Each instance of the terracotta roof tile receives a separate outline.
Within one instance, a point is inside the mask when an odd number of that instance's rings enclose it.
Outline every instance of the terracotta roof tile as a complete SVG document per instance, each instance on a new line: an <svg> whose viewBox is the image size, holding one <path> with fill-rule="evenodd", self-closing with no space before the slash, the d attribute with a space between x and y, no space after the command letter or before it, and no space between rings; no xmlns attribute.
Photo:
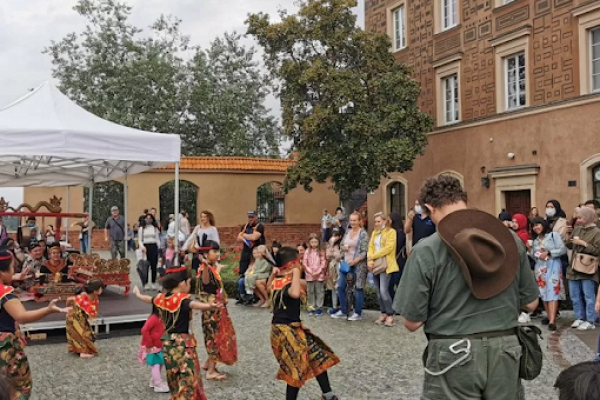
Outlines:
<svg viewBox="0 0 600 400"><path fill-rule="evenodd" d="M261 171L286 172L288 167L292 165L294 161L289 159L273 159L259 158L237 157L196 157L186 156L181 158L180 165L180 170L226 170L249 171ZM169 166L160 167L159 170L173 170L175 165L167 165Z"/></svg>

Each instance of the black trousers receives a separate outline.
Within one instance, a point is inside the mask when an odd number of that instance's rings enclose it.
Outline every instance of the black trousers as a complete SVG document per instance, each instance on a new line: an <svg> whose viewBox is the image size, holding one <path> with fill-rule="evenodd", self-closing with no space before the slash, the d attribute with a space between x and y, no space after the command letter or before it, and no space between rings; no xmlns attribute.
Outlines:
<svg viewBox="0 0 600 400"><path fill-rule="evenodd" d="M156 284L157 276L158 250L158 245L154 243L149 243L144 245L146 249L146 255L147 259L150 264L151 272L151 282ZM142 282L145 286L148 282Z"/></svg>

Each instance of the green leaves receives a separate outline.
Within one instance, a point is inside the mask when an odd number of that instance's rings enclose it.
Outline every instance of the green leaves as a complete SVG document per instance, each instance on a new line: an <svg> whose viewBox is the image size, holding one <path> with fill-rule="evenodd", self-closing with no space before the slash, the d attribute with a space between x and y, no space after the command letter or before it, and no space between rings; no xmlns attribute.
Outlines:
<svg viewBox="0 0 600 400"><path fill-rule="evenodd" d="M410 76L408 68L395 63L389 38L385 34L367 33L356 26L356 18L351 9L357 2L353 0L312 0L300 2L300 9L294 16L281 12L281 22L273 23L268 15L261 13L249 15L246 23L248 27L247 33L254 36L265 52L265 61L272 78L282 82L278 92L282 106L284 134L292 139L299 159L289 170L284 184L286 191L300 185L310 191L312 182L324 182L331 178L335 189L343 199L359 188L373 190L379 186L381 177L393 172L401 172L411 169L416 156L422 153L427 140L425 134L432 128L432 119L418 109L417 102L420 91L418 83Z"/></svg>
<svg viewBox="0 0 600 400"><path fill-rule="evenodd" d="M129 18L132 8L115 0L80 0L73 9L89 22L82 33L71 33L58 42L54 41L43 51L52 58L53 76L59 80L61 90L80 105L96 115L122 125L149 131L180 134L182 138L182 152L187 155L279 156L280 126L264 104L270 92L269 82L255 58L255 50L240 45L240 35L227 34L213 41L207 50L190 46L190 38L180 32L181 19L161 15L150 27L147 35L130 23Z"/></svg>

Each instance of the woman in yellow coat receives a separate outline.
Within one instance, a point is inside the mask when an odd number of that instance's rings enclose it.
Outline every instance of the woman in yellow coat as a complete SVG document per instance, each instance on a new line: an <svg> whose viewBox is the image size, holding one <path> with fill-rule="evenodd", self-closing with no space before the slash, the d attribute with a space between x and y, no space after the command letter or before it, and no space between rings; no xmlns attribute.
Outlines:
<svg viewBox="0 0 600 400"><path fill-rule="evenodd" d="M383 324L389 327L394 326L394 311L392 307L392 299L388 289L390 278L392 273L399 271L399 267L396 260L396 232L391 226L391 219L381 212L374 215L375 230L373 232L369 243L367 257L368 262L367 264L369 271L373 273L376 291L381 312L381 317L375 322L380 325Z"/></svg>

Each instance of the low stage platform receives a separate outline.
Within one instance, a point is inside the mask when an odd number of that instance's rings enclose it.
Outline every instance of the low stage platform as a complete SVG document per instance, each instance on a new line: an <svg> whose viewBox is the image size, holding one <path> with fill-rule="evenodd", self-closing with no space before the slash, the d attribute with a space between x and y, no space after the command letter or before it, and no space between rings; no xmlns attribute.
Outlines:
<svg viewBox="0 0 600 400"><path fill-rule="evenodd" d="M126 297L122 294L124 289L116 286L108 286L103 292L99 300L99 307L100 315L97 320L97 333L102 334L110 334L111 330L116 330L121 326L129 328L134 324L143 324L147 319L151 312L151 306L142 302L132 295ZM39 322L20 325L24 333L50 333L57 330L64 330L66 326L65 319L65 314L53 314ZM33 310L46 307L48 302L38 303L34 301L23 302L24 307L28 310ZM57 303L61 307L65 305L64 300Z"/></svg>

